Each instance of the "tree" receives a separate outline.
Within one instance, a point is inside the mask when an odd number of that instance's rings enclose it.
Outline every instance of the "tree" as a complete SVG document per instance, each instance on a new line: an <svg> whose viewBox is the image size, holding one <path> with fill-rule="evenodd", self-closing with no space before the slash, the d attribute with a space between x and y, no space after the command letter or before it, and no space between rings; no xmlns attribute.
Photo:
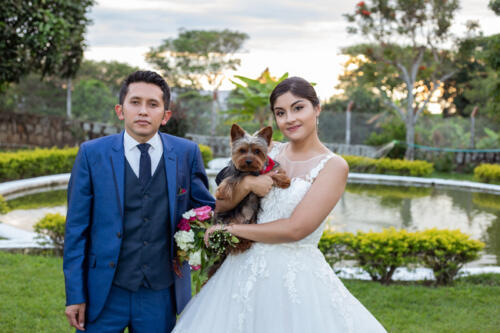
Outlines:
<svg viewBox="0 0 500 333"><path fill-rule="evenodd" d="M126 64L114 61L110 62L101 61L83 60L77 74L72 80L74 97L72 101L72 107L75 117L86 120L107 121L115 122L116 116L103 110L110 110L118 101L119 90L124 79L131 73L139 69ZM57 76L47 75L41 79L38 74L32 73L20 79L18 83L11 83L7 89L0 96L0 111L16 112L63 116L66 114L65 107L67 81ZM95 89L99 86L103 86L103 91L95 90L95 95L89 94L89 90ZM89 109L88 103L95 105L95 110ZM89 81L99 81L93 83Z"/></svg>
<svg viewBox="0 0 500 333"><path fill-rule="evenodd" d="M431 0L427 1L417 0L398 1L394 0L372 0L358 2L354 14L345 15L349 22L354 24L347 29L349 33L361 35L369 39L369 43L345 49L344 52L353 56L363 55L362 65L357 70L360 76L368 76L367 82L375 82L374 86L387 105L389 105L398 113L405 123L407 149L405 158L414 159L415 123L428 104L431 98L442 83L454 74L451 52L437 48L452 39L449 29L454 15L458 8L458 0Z"/></svg>
<svg viewBox="0 0 500 333"><path fill-rule="evenodd" d="M9 83L16 82L21 78L32 72L38 72L43 76L56 74L63 78L72 78L76 73L83 56L85 28L91 21L85 16L95 0L36 0L28 1L6 0L2 2L2 9L0 13L0 71L0 90L4 90Z"/></svg>
<svg viewBox="0 0 500 333"><path fill-rule="evenodd" d="M173 87L187 87L201 90L206 83L213 92L211 134L215 136L217 114L220 107L218 101L218 91L225 77L226 70L236 70L241 60L235 57L235 53L239 51L248 38L248 34L227 30L190 30L180 29L177 38L165 39L160 47L152 47L146 55L146 60L161 71Z"/></svg>
<svg viewBox="0 0 500 333"><path fill-rule="evenodd" d="M119 122L115 115L114 107L117 102L116 97L112 95L110 89L101 81L94 79L90 79L88 80L81 80L75 85L75 89L73 102L75 112L75 116L79 119L83 120L103 122Z"/></svg>
<svg viewBox="0 0 500 333"><path fill-rule="evenodd" d="M237 87L232 92L228 101L232 108L227 111L230 121L251 123L256 121L260 129L266 126L272 126L273 122L273 117L270 110L269 97L272 91L276 86L280 82L289 77L287 72L279 78L272 77L267 67L257 79L253 79L241 76L234 76L242 82L230 81Z"/></svg>
<svg viewBox="0 0 500 333"><path fill-rule="evenodd" d="M447 102L444 111L446 115L451 115L456 114L465 117L469 117L473 109L478 107L479 114L498 124L500 120L500 34L489 36L473 36L462 41L459 45L456 58L457 73L445 83L443 97Z"/></svg>
<svg viewBox="0 0 500 333"><path fill-rule="evenodd" d="M140 68L128 64L116 61L96 61L84 59L75 78L76 81L93 79L98 80L104 83L114 96L116 96L116 102L118 101L118 97L121 86L126 77Z"/></svg>
<svg viewBox="0 0 500 333"><path fill-rule="evenodd" d="M500 0L490 0L488 6L491 10L495 12L496 15L500 15Z"/></svg>

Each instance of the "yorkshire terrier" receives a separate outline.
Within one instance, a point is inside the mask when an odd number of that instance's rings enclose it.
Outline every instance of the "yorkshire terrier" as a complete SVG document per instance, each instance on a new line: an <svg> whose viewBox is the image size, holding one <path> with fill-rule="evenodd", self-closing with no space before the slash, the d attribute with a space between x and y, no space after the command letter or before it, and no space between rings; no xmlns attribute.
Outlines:
<svg viewBox="0 0 500 333"><path fill-rule="evenodd" d="M290 178L286 175L284 170L280 168L279 164L267 156L268 150L272 137L272 127L268 126L251 135L246 132L237 124L233 124L231 130L231 142L232 158L224 174L226 177L216 190L215 197L220 200L231 198L235 189L245 176L250 175L257 176L272 171L270 175L273 180L274 186L287 189L290 185ZM231 210L224 212L217 212L215 218L217 223L228 224L253 224L257 223L257 216L260 210L260 200L262 199L251 191L236 207ZM229 253L237 254L243 252L251 247L252 241L245 239L240 239L236 246L229 249Z"/></svg>

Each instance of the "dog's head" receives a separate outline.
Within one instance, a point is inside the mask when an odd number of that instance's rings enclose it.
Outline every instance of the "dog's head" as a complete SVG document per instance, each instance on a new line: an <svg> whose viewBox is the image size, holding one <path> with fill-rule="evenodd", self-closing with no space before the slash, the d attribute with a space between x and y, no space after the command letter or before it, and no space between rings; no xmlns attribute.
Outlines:
<svg viewBox="0 0 500 333"><path fill-rule="evenodd" d="M268 147L272 138L272 127L269 126L261 129L252 135L250 135L237 124L233 124L231 130L231 137L232 159L233 163L238 170L246 172L258 172L263 168L266 162Z"/></svg>

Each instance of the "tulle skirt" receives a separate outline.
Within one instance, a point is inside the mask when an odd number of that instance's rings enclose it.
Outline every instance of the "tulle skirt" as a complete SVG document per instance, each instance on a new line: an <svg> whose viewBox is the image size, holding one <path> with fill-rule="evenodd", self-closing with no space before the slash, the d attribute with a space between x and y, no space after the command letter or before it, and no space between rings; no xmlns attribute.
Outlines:
<svg viewBox="0 0 500 333"><path fill-rule="evenodd" d="M234 333L238 332L251 333L284 333L379 332L385 332L384 328L358 300L351 295L334 273L317 247L313 245L300 245L295 243L274 245L255 243L250 250L238 255L230 255L216 273L189 303L181 315L173 332L178 333Z"/></svg>

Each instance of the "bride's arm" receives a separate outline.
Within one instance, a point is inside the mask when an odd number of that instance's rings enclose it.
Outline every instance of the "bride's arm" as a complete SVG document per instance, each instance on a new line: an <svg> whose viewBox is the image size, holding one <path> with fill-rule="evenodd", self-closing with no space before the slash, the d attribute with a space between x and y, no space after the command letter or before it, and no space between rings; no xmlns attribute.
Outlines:
<svg viewBox="0 0 500 333"><path fill-rule="evenodd" d="M235 224L224 227L233 235L259 242L268 243L280 243L297 241L312 233L330 213L340 198L344 191L347 180L348 170L348 164L340 157L336 156L329 160L326 164L315 180L310 189L302 200L295 209L290 218L277 220L272 222L260 224L242 225Z"/></svg>
<svg viewBox="0 0 500 333"><path fill-rule="evenodd" d="M229 198L220 199L216 198L216 206L215 210L219 212L224 212L232 209L237 206L239 202L240 202L251 192L255 193L257 196L262 197L266 195L272 188L273 182L269 175L252 176L250 175L243 178L239 185L235 188L233 192L233 196ZM282 143L272 141L268 149L271 150L275 144L280 144Z"/></svg>
<svg viewBox="0 0 500 333"><path fill-rule="evenodd" d="M233 208L247 196L251 192L252 192L261 197L265 196L271 189L273 184L273 179L268 175L253 176L249 175L245 176L235 189L234 188L232 198L216 199L216 206L215 210L219 212L227 211ZM223 181L221 184L225 183Z"/></svg>

